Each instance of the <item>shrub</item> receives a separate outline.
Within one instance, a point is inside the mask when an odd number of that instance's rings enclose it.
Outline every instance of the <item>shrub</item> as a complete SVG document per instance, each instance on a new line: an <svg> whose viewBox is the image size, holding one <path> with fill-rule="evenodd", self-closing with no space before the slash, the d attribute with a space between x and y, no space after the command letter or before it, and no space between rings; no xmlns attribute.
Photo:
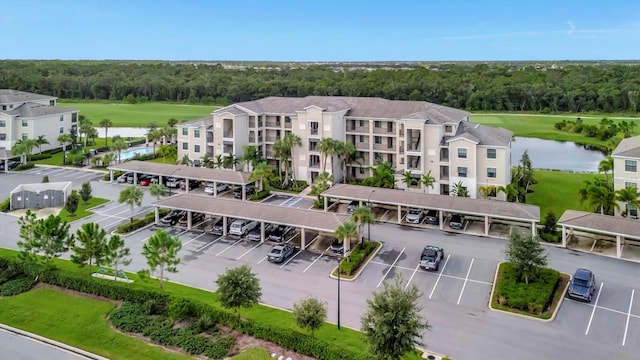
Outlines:
<svg viewBox="0 0 640 360"><path fill-rule="evenodd" d="M142 307L146 315L151 315L164 314L166 313L166 309L164 305L157 300L155 299L151 299L142 303Z"/></svg>
<svg viewBox="0 0 640 360"><path fill-rule="evenodd" d="M188 331L182 330L176 338L176 345L180 346L183 350L192 355L197 355L202 354L206 351L213 347L213 345L211 341L203 336L194 334ZM228 348L223 356L227 354L229 349Z"/></svg>
<svg viewBox="0 0 640 360"><path fill-rule="evenodd" d="M146 226L154 222L155 220L155 216L154 211L146 214L142 219L134 219L133 222L123 224L118 227L117 230L118 233L125 234L137 230ZM160 212L160 217L164 216L169 211L166 209L160 209L159 214Z"/></svg>
<svg viewBox="0 0 640 360"><path fill-rule="evenodd" d="M32 162L28 162L24 164L22 164L20 165L15 168L14 171L19 171L31 169L35 167L35 164Z"/></svg>
<svg viewBox="0 0 640 360"><path fill-rule="evenodd" d="M500 266L498 276L499 281L496 287L496 294L499 298L503 298L504 305L513 308L525 311L529 311L535 314L541 314L548 306L552 300L554 292L560 280L560 273L554 269L544 268L539 271L538 277L534 280L530 280L528 284L518 281L518 275L514 266L510 263L502 263Z"/></svg>
<svg viewBox="0 0 640 360"><path fill-rule="evenodd" d="M30 290L34 287L37 282L33 277L27 275L23 275L9 280L5 282L0 285L0 297L7 296L13 296Z"/></svg>
<svg viewBox="0 0 640 360"><path fill-rule="evenodd" d="M166 319L164 320L155 322L151 322L147 329L146 334L150 339L163 345L170 346L174 346L178 345L178 336L180 333L180 329L174 328L172 322Z"/></svg>
<svg viewBox="0 0 640 360"><path fill-rule="evenodd" d="M0 203L0 211L2 212L6 212L9 210L10 206L10 198L8 198L6 199Z"/></svg>
<svg viewBox="0 0 640 360"><path fill-rule="evenodd" d="M31 156L31 161L35 161L39 160L48 159L52 157L51 153L42 153L40 154L36 154Z"/></svg>
<svg viewBox="0 0 640 360"><path fill-rule="evenodd" d="M113 325L117 328L124 331L136 333L142 333L147 326L148 320L142 305L128 302L125 302L119 307L113 310L110 315L110 319Z"/></svg>
<svg viewBox="0 0 640 360"><path fill-rule="evenodd" d="M168 313L170 317L175 320L179 320L195 316L196 314L194 307L190 300L183 298L174 298L170 301L168 309Z"/></svg>
<svg viewBox="0 0 640 360"><path fill-rule="evenodd" d="M259 201L265 198L270 195L270 191L265 189L266 190L263 190L254 194L251 198L252 201Z"/></svg>
<svg viewBox="0 0 640 360"><path fill-rule="evenodd" d="M365 261L370 253L375 249L377 243L373 242L366 242L356 246L353 250L349 255L349 256L343 259L340 266L341 274L349 276L359 268L363 261Z"/></svg>
<svg viewBox="0 0 640 360"><path fill-rule="evenodd" d="M204 352L204 355L210 358L217 359L221 359L225 357L235 343L235 339L232 337L221 337L216 340L210 347L207 351Z"/></svg>
<svg viewBox="0 0 640 360"><path fill-rule="evenodd" d="M44 175L42 179L41 183L49 183L49 179L48 175Z"/></svg>

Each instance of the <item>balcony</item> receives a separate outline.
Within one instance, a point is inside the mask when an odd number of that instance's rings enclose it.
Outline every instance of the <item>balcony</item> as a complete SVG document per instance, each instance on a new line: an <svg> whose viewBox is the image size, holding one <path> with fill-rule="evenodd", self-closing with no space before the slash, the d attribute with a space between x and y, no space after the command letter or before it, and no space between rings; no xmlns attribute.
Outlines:
<svg viewBox="0 0 640 360"><path fill-rule="evenodd" d="M233 138L233 129L228 129L223 132L223 137L226 138Z"/></svg>
<svg viewBox="0 0 640 360"><path fill-rule="evenodd" d="M369 143L367 142L357 142L356 145L356 149L369 150Z"/></svg>
<svg viewBox="0 0 640 360"><path fill-rule="evenodd" d="M318 135L319 131L318 128L310 128L310 135Z"/></svg>
<svg viewBox="0 0 640 360"><path fill-rule="evenodd" d="M270 135L266 136L266 141L269 142L274 142L278 140L280 138L277 136L268 136Z"/></svg>
<svg viewBox="0 0 640 360"><path fill-rule="evenodd" d="M372 149L376 150L393 151L394 149L394 147L392 146L388 146L388 144L387 144L381 143L383 144L374 144Z"/></svg>

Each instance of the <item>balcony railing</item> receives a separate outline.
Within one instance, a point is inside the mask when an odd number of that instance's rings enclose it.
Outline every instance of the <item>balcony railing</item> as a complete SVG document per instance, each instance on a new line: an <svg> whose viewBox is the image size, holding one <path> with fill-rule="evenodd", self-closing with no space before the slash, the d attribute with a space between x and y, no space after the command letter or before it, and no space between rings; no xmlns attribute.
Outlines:
<svg viewBox="0 0 640 360"><path fill-rule="evenodd" d="M313 135L318 135L318 128L311 128L310 130L310 134Z"/></svg>
<svg viewBox="0 0 640 360"><path fill-rule="evenodd" d="M418 143L413 143L415 144L410 144L407 149L407 151L420 151L420 144Z"/></svg>
<svg viewBox="0 0 640 360"><path fill-rule="evenodd" d="M225 132L224 130L223 137L226 138L233 138L233 130L226 130Z"/></svg>

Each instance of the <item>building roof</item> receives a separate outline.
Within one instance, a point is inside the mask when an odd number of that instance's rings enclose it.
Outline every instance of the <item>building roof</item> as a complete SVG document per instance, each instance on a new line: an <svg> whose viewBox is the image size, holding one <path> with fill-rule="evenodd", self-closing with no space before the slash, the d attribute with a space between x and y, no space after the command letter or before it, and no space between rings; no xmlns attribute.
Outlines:
<svg viewBox="0 0 640 360"><path fill-rule="evenodd" d="M12 159L13 158L19 156L17 155L12 155L11 151L7 149L0 149L0 160Z"/></svg>
<svg viewBox="0 0 640 360"><path fill-rule="evenodd" d="M612 153L612 156L614 156L640 158L640 135L638 136L623 139Z"/></svg>
<svg viewBox="0 0 640 360"><path fill-rule="evenodd" d="M629 238L634 238L640 240L640 221L628 219L620 217L616 217L574 210L566 210L562 215L558 221L558 225L563 225L578 229L595 232L605 233L611 235L618 235Z"/></svg>
<svg viewBox="0 0 640 360"><path fill-rule="evenodd" d="M503 146L508 147L513 136L513 132L502 128L491 127L469 122L461 122L457 130L456 135L442 140L445 142L451 141L460 138L464 138L482 145L497 146Z"/></svg>
<svg viewBox="0 0 640 360"><path fill-rule="evenodd" d="M237 185L244 185L252 183L249 179L249 173L224 169L216 169L187 166L183 165L165 164L145 161L133 160L119 164L109 166L108 169L112 170L127 171L152 175L157 175L191 179L195 180L220 182Z"/></svg>
<svg viewBox="0 0 640 360"><path fill-rule="evenodd" d="M423 120L436 123L457 122L467 117L470 113L457 109L422 101L391 100L373 97L310 96L300 98L292 97L268 97L252 101L242 102L217 110L213 113L236 112L243 108L258 114L286 114L294 116L297 112L314 105L329 112L345 111L347 117L377 118L384 119L410 119Z"/></svg>
<svg viewBox="0 0 640 360"><path fill-rule="evenodd" d="M13 103L21 103L40 100L51 100L56 99L56 97L15 90L9 89L0 89L0 104Z"/></svg>
<svg viewBox="0 0 640 360"><path fill-rule="evenodd" d="M34 118L51 115L62 114L76 111L75 109L69 108L65 108L41 104L37 103L27 102L13 109L5 111L1 111L7 114L15 116L19 116L23 118Z"/></svg>
<svg viewBox="0 0 640 360"><path fill-rule="evenodd" d="M374 203L392 205L398 205L466 214L522 221L540 221L540 211L539 206L484 199L475 199L423 193L409 191L342 184L337 184L321 194L330 198L365 201L369 200Z"/></svg>
<svg viewBox="0 0 640 360"><path fill-rule="evenodd" d="M338 226L350 218L350 215L332 213L321 211L286 207L268 204L221 198L213 198L208 196L188 194L180 194L159 201L153 204L155 206L176 209L181 209L216 215L222 215L237 218L253 220L286 225L319 231L333 233Z"/></svg>
<svg viewBox="0 0 640 360"><path fill-rule="evenodd" d="M205 126L209 123L212 123L212 118L211 116L207 116L202 118L186 121L180 123L175 126L179 127L181 126L198 127Z"/></svg>

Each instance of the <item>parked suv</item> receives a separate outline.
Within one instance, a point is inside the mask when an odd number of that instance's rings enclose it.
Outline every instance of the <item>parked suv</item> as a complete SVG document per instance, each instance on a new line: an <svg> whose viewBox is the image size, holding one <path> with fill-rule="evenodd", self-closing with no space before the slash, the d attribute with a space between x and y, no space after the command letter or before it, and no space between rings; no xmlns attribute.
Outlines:
<svg viewBox="0 0 640 360"><path fill-rule="evenodd" d="M418 208L410 208L406 216L406 219L407 223L417 224L421 222L424 214L422 209Z"/></svg>
<svg viewBox="0 0 640 360"><path fill-rule="evenodd" d="M167 226L173 226L177 224L180 218L181 218L186 215L186 211L182 210L176 210L174 209L169 212L166 216L161 219L161 224Z"/></svg>
<svg viewBox="0 0 640 360"><path fill-rule="evenodd" d="M229 189L228 185L224 183L216 183L216 193L219 194ZM207 194L213 195L214 193L214 183L207 183L206 188L205 186L204 192Z"/></svg>
<svg viewBox="0 0 640 360"><path fill-rule="evenodd" d="M215 222L213 226L212 225L211 233L215 235L223 235L223 218L220 218ZM231 218L227 218L227 231L229 231L231 224L237 219Z"/></svg>
<svg viewBox="0 0 640 360"><path fill-rule="evenodd" d="M450 219L449 224L450 228L457 229L463 229L464 221L464 219L462 215L457 214L453 214Z"/></svg>
<svg viewBox="0 0 640 360"><path fill-rule="evenodd" d="M133 183L133 173L131 172L126 172L118 177L117 180L118 183Z"/></svg>
<svg viewBox="0 0 640 360"><path fill-rule="evenodd" d="M591 302L594 293L596 288L596 282L594 274L588 269L581 268L577 269L572 279L568 289L568 296L573 299L582 301Z"/></svg>
<svg viewBox="0 0 640 360"><path fill-rule="evenodd" d="M165 186L169 188L178 188L180 185L181 179L180 179L173 177L169 177L167 178L166 179Z"/></svg>
<svg viewBox="0 0 640 360"><path fill-rule="evenodd" d="M15 160L8 160L8 171L9 171L15 168L20 165L20 162ZM0 171L4 171L5 170L4 168L5 164L4 161L0 161Z"/></svg>
<svg viewBox="0 0 640 360"><path fill-rule="evenodd" d="M293 227L284 225L277 225L272 228L269 232L269 240L272 241L277 242L281 242L285 240L285 239L294 229Z"/></svg>
<svg viewBox="0 0 640 360"><path fill-rule="evenodd" d="M243 220L235 220L231 225L229 231L230 235L242 236L246 235L258 225L257 221Z"/></svg>
<svg viewBox="0 0 640 360"><path fill-rule="evenodd" d="M437 210L428 210L425 216L425 220L427 224L439 225L439 211Z"/></svg>
<svg viewBox="0 0 640 360"><path fill-rule="evenodd" d="M441 247L428 245L423 249L421 256L419 266L426 270L431 270L438 271L440 263L444 257L444 251Z"/></svg>

